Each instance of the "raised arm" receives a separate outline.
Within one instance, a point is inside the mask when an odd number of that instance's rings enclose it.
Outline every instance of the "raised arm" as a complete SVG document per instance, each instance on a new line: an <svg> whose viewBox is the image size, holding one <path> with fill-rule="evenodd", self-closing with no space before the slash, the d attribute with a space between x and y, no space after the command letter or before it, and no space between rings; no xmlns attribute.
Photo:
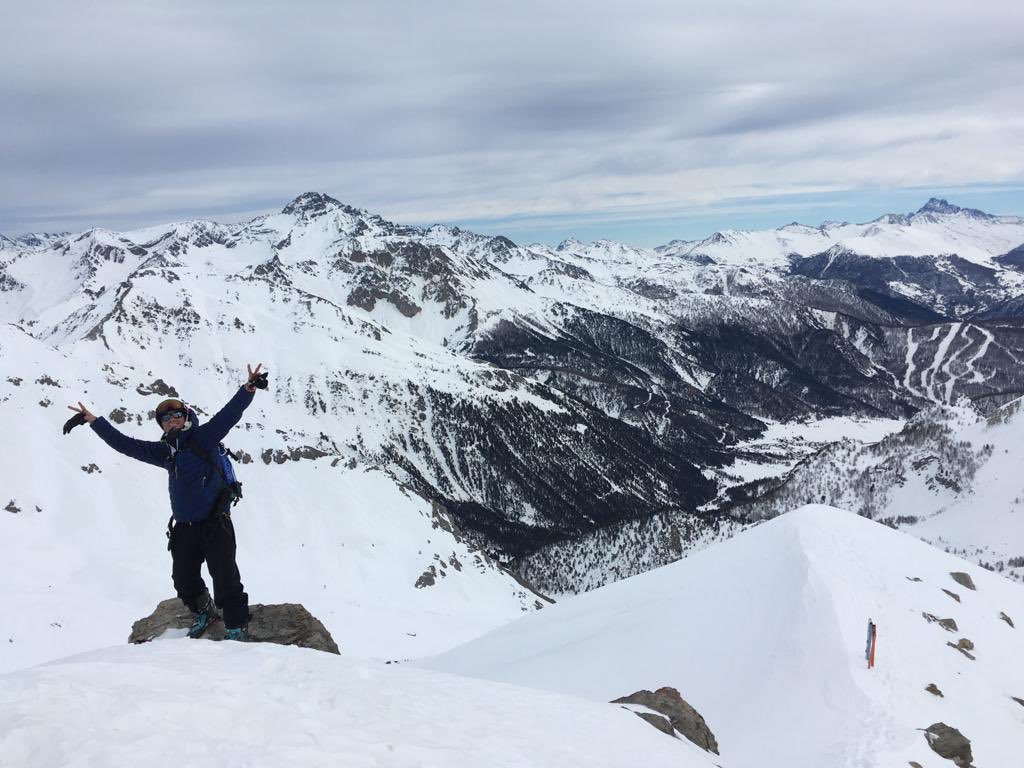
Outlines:
<svg viewBox="0 0 1024 768"><path fill-rule="evenodd" d="M163 467L169 456L169 447L160 441L145 441L129 437L121 433L103 417L97 418L79 401L77 408L69 405L69 408L79 414L84 420L102 440L115 450L129 457L157 466Z"/></svg>
<svg viewBox="0 0 1024 768"><path fill-rule="evenodd" d="M219 410L209 421L198 428L213 442L219 442L224 439L229 430L239 421L243 413L252 401L255 393L243 385L235 394L224 407Z"/></svg>
<svg viewBox="0 0 1024 768"><path fill-rule="evenodd" d="M240 419L244 411L252 402L256 389L267 389L267 372L261 372L262 362L253 369L251 365L247 365L248 378L246 382L223 408L211 418L209 422L199 427L211 441L216 442L223 440L227 433Z"/></svg>

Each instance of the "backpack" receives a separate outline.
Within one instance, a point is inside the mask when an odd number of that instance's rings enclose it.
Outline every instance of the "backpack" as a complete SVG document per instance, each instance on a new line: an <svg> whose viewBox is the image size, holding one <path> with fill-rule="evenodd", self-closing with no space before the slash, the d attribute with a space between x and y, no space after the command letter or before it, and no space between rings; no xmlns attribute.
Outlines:
<svg viewBox="0 0 1024 768"><path fill-rule="evenodd" d="M217 458L216 462L210 458L206 451L194 441L190 441L187 448L207 463L218 469L230 493L230 504L235 506L242 497L242 483L238 481L233 468L232 459L239 461L238 457L228 450L223 443L218 444Z"/></svg>

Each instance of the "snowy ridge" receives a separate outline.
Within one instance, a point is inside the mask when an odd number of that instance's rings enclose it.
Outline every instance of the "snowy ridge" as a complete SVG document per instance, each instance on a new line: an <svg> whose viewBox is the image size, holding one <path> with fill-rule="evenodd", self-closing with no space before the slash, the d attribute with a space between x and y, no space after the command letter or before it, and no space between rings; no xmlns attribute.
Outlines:
<svg viewBox="0 0 1024 768"><path fill-rule="evenodd" d="M801 503L812 500L848 509L871 519L880 520L1009 577L1024 581L1024 488L1018 478L1024 455L1020 434L1022 422L1018 399L986 419L966 405L956 408L937 406L915 415L904 428L875 443L864 445L848 440L835 443L801 463L781 481L756 481L736 496L748 495L754 498L737 503L730 511L739 518L756 520L781 514Z"/></svg>
<svg viewBox="0 0 1024 768"><path fill-rule="evenodd" d="M946 764L930 751L920 730L939 720L960 729L971 741L977 765L1012 766L1024 743L1019 725L1024 669L1017 661L1024 646L1018 614L1024 615L1024 590L1002 578L884 526L833 508L809 505L665 567L598 589L516 622L420 665L434 669L603 700L642 688L672 685L702 714L718 740L722 765L734 768L786 765L802 768L900 765L912 760L928 768ZM869 617L880 627L875 670L865 668L865 630ZM977 589L968 590L951 577L951 572L967 572ZM962 637L974 643L973 660L953 647ZM947 630L928 617L954 619L956 631ZM941 698L924 690L932 682L944 693Z"/></svg>

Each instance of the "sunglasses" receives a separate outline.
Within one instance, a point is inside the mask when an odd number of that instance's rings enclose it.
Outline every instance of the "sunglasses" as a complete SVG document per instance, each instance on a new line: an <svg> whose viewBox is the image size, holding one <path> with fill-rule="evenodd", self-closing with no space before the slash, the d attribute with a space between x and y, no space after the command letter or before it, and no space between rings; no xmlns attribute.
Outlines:
<svg viewBox="0 0 1024 768"><path fill-rule="evenodd" d="M161 424L166 423L173 419L184 418L185 412L181 410L175 410L167 411L159 415L159 420Z"/></svg>

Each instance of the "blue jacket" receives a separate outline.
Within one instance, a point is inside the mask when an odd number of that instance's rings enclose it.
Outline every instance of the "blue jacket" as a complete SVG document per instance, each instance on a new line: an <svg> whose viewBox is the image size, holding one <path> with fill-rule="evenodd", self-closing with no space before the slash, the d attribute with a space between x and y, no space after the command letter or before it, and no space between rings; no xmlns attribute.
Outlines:
<svg viewBox="0 0 1024 768"><path fill-rule="evenodd" d="M188 446L197 445L213 462L217 462L218 447L228 431L238 422L255 395L242 387L220 411L206 424L199 424L198 417L190 410L187 428L171 434L158 441L146 441L128 437L119 431L104 418L98 417L91 425L93 431L115 450L134 459L165 468L168 472L168 487L173 517L178 522L192 522L204 520L209 516L226 484L217 465L206 462Z"/></svg>

